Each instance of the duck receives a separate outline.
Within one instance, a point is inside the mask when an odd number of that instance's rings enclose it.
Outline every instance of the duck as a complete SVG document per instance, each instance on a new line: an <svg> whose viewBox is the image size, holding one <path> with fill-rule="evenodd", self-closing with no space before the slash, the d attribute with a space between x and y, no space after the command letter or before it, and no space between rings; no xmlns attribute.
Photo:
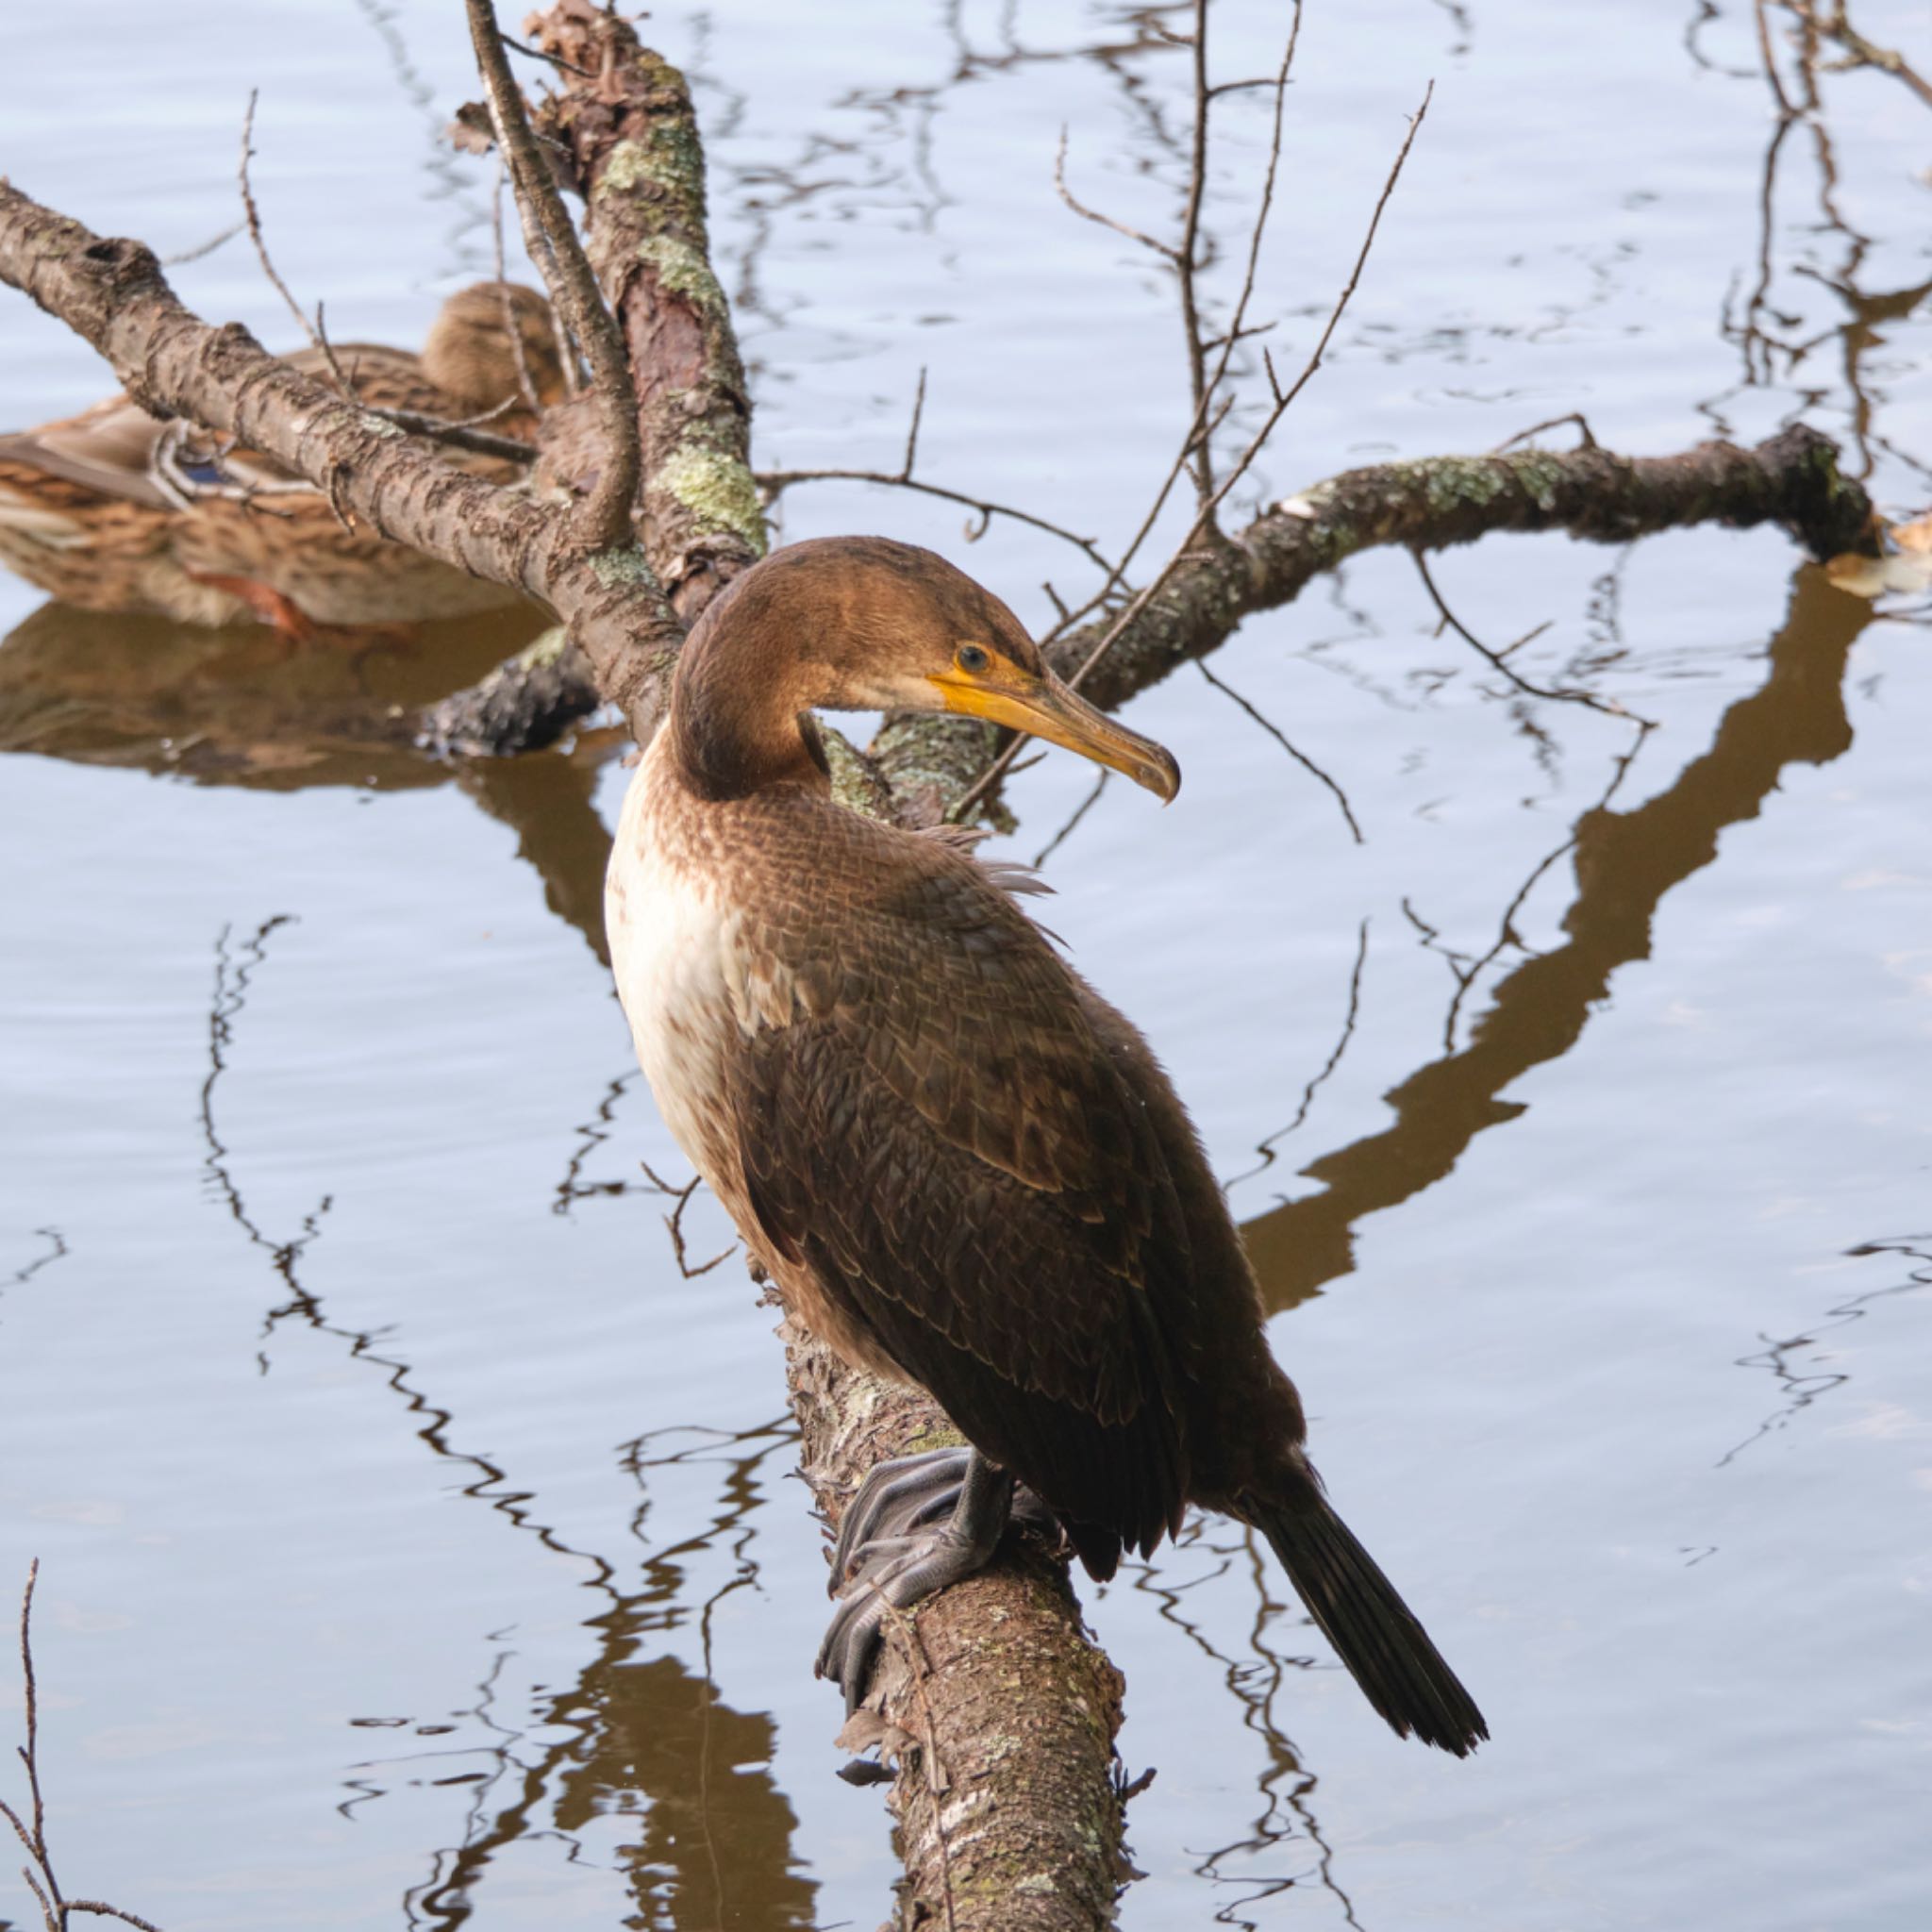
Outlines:
<svg viewBox="0 0 1932 1932"><path fill-rule="evenodd" d="M641 1067L670 1131L725 1208L791 1314L853 1367L928 1392L964 1443L875 1465L845 1507L832 1556L833 1617L816 1664L858 1707L885 1622L986 1566L1015 1518L1052 1526L1096 1580L1175 1533L1191 1506L1256 1527L1369 1702L1397 1733L1463 1757L1489 1734L1483 1715L1409 1607L1335 1509L1309 1457L1304 1405L1269 1348L1257 1280L1191 1117L1144 1037L1088 983L1021 903L1037 879L981 858L960 830L921 831L858 814L835 799L817 709L960 714L1049 741L1173 801L1181 774L1167 749L1100 712L1059 679L1005 603L936 554L885 538L855 536L786 545L732 581L692 627L675 670L668 710L630 780L608 867L605 908L616 985Z"/></svg>
<svg viewBox="0 0 1932 1932"><path fill-rule="evenodd" d="M220 626L260 618L294 639L310 637L318 626L358 628L463 616L516 603L519 595L361 528L344 529L323 494L263 455L225 449L192 423L157 419L123 391L74 416L0 437L0 563L61 602L92 610L160 615L187 625ZM513 318L524 367L540 407L550 407L566 388L548 302L525 286L491 281L470 286L445 300L419 353L359 341L333 345L334 359L363 404L462 422L516 404L488 426L511 438L532 426L506 312ZM512 481L522 471L515 461L446 448L447 458L493 480ZM334 376L325 353L313 345L282 358L288 365L326 383Z"/></svg>

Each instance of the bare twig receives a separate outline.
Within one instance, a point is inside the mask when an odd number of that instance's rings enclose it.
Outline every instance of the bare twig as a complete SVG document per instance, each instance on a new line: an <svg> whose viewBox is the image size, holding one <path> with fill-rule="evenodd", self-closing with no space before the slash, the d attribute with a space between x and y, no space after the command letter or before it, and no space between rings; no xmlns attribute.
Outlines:
<svg viewBox="0 0 1932 1932"><path fill-rule="evenodd" d="M1246 698L1211 672L1205 662L1197 660L1196 667L1207 681L1233 702L1277 742L1288 754L1333 794L1356 843L1365 843L1365 839L1343 790L1332 776L1305 754L1264 714Z"/></svg>
<svg viewBox="0 0 1932 1932"><path fill-rule="evenodd" d="M1173 262L1178 259L1175 249L1141 230L1086 206L1076 198L1067 185L1065 175L1068 132L1063 124L1055 163L1055 185L1063 202L1075 214L1088 221L1111 230Z"/></svg>
<svg viewBox="0 0 1932 1932"><path fill-rule="evenodd" d="M339 392L346 399L355 400L354 391L322 329L319 308L316 320L312 323L275 267L270 256L251 184L252 136L258 92L251 89L242 131L238 175L246 225L263 272L327 367Z"/></svg>
<svg viewBox="0 0 1932 1932"><path fill-rule="evenodd" d="M1103 573L1112 568L1093 541L1019 508L924 481L900 473L841 468L756 471L753 477L769 501L792 485L814 482L849 481L902 489L953 503L978 512L978 526L968 525L964 532L967 541L977 541L993 517L1001 517L1037 528L1075 547Z"/></svg>
<svg viewBox="0 0 1932 1932"><path fill-rule="evenodd" d="M1220 341L1221 352L1214 371L1196 398L1194 409L1173 462L1132 540L1096 593L1074 612L1059 608L1059 621L1051 636L1059 635L1105 605L1157 524L1168 499L1196 448L1210 446L1215 434L1234 405L1234 396L1219 397L1237 342L1258 332L1243 326L1257 280L1259 257L1273 204L1282 143L1286 91L1297 47L1302 19L1302 0L1296 0L1280 66L1272 83L1275 95L1268 162L1251 232L1243 280L1230 325Z"/></svg>
<svg viewBox="0 0 1932 1932"><path fill-rule="evenodd" d="M160 258L164 266L187 265L202 259L210 255L245 229L247 225L244 219L232 224L203 242L190 248Z"/></svg>
<svg viewBox="0 0 1932 1932"><path fill-rule="evenodd" d="M494 278L497 286L501 322L510 346L517 379L518 392L525 408L535 415L541 408L508 281L502 203L508 164L500 147L492 188L491 219ZM570 375L574 359L567 341L559 343L560 358Z"/></svg>
<svg viewBox="0 0 1932 1932"><path fill-rule="evenodd" d="M1585 416L1579 411L1572 411L1533 425L1513 434L1497 444L1489 453L1492 455L1500 454L1545 430L1573 424L1576 426L1579 433L1579 447L1590 448L1600 447Z"/></svg>
<svg viewBox="0 0 1932 1932"><path fill-rule="evenodd" d="M1126 628L1154 599L1192 550L1219 505L1246 475L1279 421L1319 368L1327 346L1359 282L1383 215L1432 100L1434 84L1430 82L1407 131L1375 204L1351 272L1303 369L1284 391L1264 351L1273 401L1270 411L1231 470L1200 510L1181 541L1156 577L1123 610L1068 681L1078 689ZM1016 739L982 773L951 813L956 821L986 795L1008 767L1022 739Z"/></svg>
<svg viewBox="0 0 1932 1932"><path fill-rule="evenodd" d="M735 1242L709 1260L695 1266L690 1265L681 1224L684 1211L703 1180L697 1174L681 1189L671 1187L647 1163L641 1161L639 1166L658 1191L675 1200L676 1205L672 1213L663 1218L673 1240L676 1262L684 1278L690 1280L708 1273L736 1252L739 1243Z"/></svg>
<svg viewBox="0 0 1932 1932"><path fill-rule="evenodd" d="M456 422L420 411L389 408L375 408L370 412L408 432L449 446L521 463L532 462L538 452L533 444L519 439L490 433L476 425L506 413L507 408L518 405L514 398L481 416Z"/></svg>
<svg viewBox="0 0 1932 1932"><path fill-rule="evenodd" d="M525 56L583 77L594 78L590 70L553 52L526 44L507 33L500 33L499 37L505 45Z"/></svg>
<svg viewBox="0 0 1932 1932"><path fill-rule="evenodd" d="M1208 0L1195 0L1191 55L1194 103L1191 169L1180 239L1174 256L1194 419L1205 420L1210 392L1207 377L1207 352L1202 338L1195 289L1201 212L1206 188L1210 98L1207 70ZM1191 461L1203 529L1213 530L1214 481L1210 438L1196 438ZM1231 329L1222 366L1233 345Z"/></svg>
<svg viewBox="0 0 1932 1932"><path fill-rule="evenodd" d="M1410 553L1424 585L1441 620L1509 682L1513 688L1526 695L1552 701L1574 703L1633 724L1647 731L1653 723L1639 717L1616 700L1601 698L1582 689L1541 686L1524 677L1506 662L1507 653L1499 653L1478 639L1450 609L1436 584L1420 548L1412 548ZM1512 651L1529 640L1525 637L1508 648Z"/></svg>
<svg viewBox="0 0 1932 1932"><path fill-rule="evenodd" d="M919 375L900 475L901 480L909 482L914 469L918 440L926 392L927 368L922 364Z"/></svg>
<svg viewBox="0 0 1932 1932"><path fill-rule="evenodd" d="M574 530L587 549L601 550L627 546L641 462L637 399L624 342L532 131L522 95L509 68L491 0L465 0L472 36L499 151L506 158L527 232L534 226L544 246L532 248L557 313L588 358L600 400L608 458L575 514Z"/></svg>
<svg viewBox="0 0 1932 1932"><path fill-rule="evenodd" d="M1111 772L1103 769L1080 804L1056 832L1047 844L1032 859L1032 867L1039 871L1052 855L1070 836L1100 798L1112 775Z"/></svg>

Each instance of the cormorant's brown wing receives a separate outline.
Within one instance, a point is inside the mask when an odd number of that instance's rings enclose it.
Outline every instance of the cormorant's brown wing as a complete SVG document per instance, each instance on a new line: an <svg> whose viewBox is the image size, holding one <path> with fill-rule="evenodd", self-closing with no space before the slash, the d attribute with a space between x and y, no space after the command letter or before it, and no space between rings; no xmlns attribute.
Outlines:
<svg viewBox="0 0 1932 1932"><path fill-rule="evenodd" d="M971 859L923 841L917 862L895 868L889 890L760 925L756 946L796 988L794 1018L753 1032L734 1047L730 1077L747 1190L768 1241L809 1269L821 1293L938 1400L967 1437L1040 1493L1062 1516L1091 1568L1110 1572L1119 1543L1146 1548L1178 1523L1189 1482L1175 1337L1191 1334L1194 1291L1187 1234L1167 1157L1127 1065L1103 1043L1087 1017L1089 994L1028 920Z"/></svg>

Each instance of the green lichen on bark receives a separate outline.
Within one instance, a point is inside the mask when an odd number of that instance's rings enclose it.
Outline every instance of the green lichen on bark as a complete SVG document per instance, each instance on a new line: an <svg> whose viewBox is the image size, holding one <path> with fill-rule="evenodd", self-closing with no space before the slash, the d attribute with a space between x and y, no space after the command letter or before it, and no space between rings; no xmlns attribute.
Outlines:
<svg viewBox="0 0 1932 1932"><path fill-rule="evenodd" d="M677 236L661 234L645 237L634 247L636 258L653 268L661 289L687 301L709 322L724 322L728 312L726 299L703 250Z"/></svg>
<svg viewBox="0 0 1932 1932"><path fill-rule="evenodd" d="M754 557L762 557L768 541L762 508L749 468L737 457L691 441L672 453L654 472L650 488L669 495L704 528L731 531L749 547Z"/></svg>
<svg viewBox="0 0 1932 1932"><path fill-rule="evenodd" d="M628 194L642 187L656 190L684 204L699 225L703 222L705 172L702 149L691 120L691 110L682 74L659 61L647 85L677 96L651 116L642 138L628 137L613 144L598 180L598 190Z"/></svg>
<svg viewBox="0 0 1932 1932"><path fill-rule="evenodd" d="M568 646L570 641L567 627L559 625L550 626L514 656L510 661L521 671L533 671L555 663Z"/></svg>
<svg viewBox="0 0 1932 1932"><path fill-rule="evenodd" d="M590 566L601 584L611 589L626 586L658 586L658 580L648 558L639 546L632 544L624 547L600 551L590 558Z"/></svg>

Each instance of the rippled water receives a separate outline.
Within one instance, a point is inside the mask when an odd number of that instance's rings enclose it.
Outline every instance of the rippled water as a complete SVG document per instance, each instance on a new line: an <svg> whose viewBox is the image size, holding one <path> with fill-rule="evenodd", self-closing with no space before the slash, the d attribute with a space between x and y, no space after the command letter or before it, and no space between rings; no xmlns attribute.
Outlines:
<svg viewBox="0 0 1932 1932"><path fill-rule="evenodd" d="M1389 1738L1242 1540L1215 1523L1087 1599L1129 1687L1124 1757L1160 1776L1134 1804L1124 1925L1902 1928L1932 1923L1932 854L1923 799L1932 679L1923 625L1839 593L1777 534L1694 531L1616 551L1510 538L1438 559L1435 580L1464 624L1539 680L1581 679L1658 724L1633 761L1622 721L1511 693L1439 621L1407 558L1373 555L1244 631L1211 666L1345 788L1365 841L1271 737L1191 671L1135 705L1189 773L1172 811L1111 787L1051 856L1052 923L1168 1058L1246 1222L1333 1490L1484 1702L1495 1742L1460 1765ZM603 838L624 781L607 742L460 775L371 741L371 719L473 676L515 633L457 625L412 652L291 661L269 639L64 617L0 581L0 1586L38 1556L43 1764L62 1877L171 1928L874 1925L894 1869L878 1798L834 1780L835 1700L808 1675L824 1574L793 1466L778 1354L737 1261L684 1279L639 1161L681 1183L593 951ZM1576 408L1612 448L1655 452L1812 421L1894 512L1923 502L1932 447L1925 109L1884 75L1827 76L1821 112L1779 134L1748 8L1391 4L1308 8L1261 296L1284 363L1307 352L1426 79L1438 92L1355 308L1266 463L1269 494L1376 457L1474 449ZM756 382L761 461L895 464L920 368L930 371L920 471L1120 541L1141 514L1186 413L1171 291L1132 245L1067 213L1051 179L1060 124L1078 192L1140 225L1173 222L1183 64L1124 10L1028 5L842 8L837 29L766 2L654 15L649 31L699 78L718 234ZM488 177L435 142L470 71L454 5L91 5L12 24L1 163L31 193L174 252L228 225L242 106L260 87L256 178L280 270L343 334L415 339L440 292L489 268ZM1007 525L969 550L956 508L836 486L786 498L785 535L874 526L947 548L1038 621L1083 582L1071 552ZM0 421L38 421L100 391L100 365L13 296L0 302ZM1233 261L1265 148L1266 97L1228 95L1208 218ZM291 337L243 242L176 271L191 303ZM1091 773L1058 756L1017 781L1018 856L1041 851L1089 794ZM1282 10L1222 6L1216 73L1272 68ZM1863 31L1924 50L1923 10L1867 2ZM693 1266L730 1241L702 1200L683 1229Z"/></svg>

